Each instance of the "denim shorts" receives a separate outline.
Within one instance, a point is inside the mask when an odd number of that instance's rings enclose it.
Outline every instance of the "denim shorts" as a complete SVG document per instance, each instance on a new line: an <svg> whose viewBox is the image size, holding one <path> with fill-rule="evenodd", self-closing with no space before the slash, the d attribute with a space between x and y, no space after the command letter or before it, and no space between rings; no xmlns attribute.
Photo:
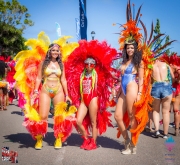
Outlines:
<svg viewBox="0 0 180 165"><path fill-rule="evenodd" d="M151 92L151 96L156 99L162 99L172 94L173 93L173 89L170 83L166 82L156 82L154 83L153 83Z"/></svg>

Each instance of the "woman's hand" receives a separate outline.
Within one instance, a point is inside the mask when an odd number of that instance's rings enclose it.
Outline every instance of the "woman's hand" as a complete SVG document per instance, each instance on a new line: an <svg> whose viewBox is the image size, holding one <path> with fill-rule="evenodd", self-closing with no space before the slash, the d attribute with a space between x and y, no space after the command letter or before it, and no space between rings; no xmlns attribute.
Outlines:
<svg viewBox="0 0 180 165"><path fill-rule="evenodd" d="M38 93L34 93L31 97L31 101L30 99L31 103L31 105L34 105L34 103L38 96Z"/></svg>
<svg viewBox="0 0 180 165"><path fill-rule="evenodd" d="M138 94L135 102L137 102L141 99L141 95L143 94Z"/></svg>
<svg viewBox="0 0 180 165"><path fill-rule="evenodd" d="M66 96L65 98L66 102L69 101L70 101L71 105L72 103L72 101L69 96Z"/></svg>

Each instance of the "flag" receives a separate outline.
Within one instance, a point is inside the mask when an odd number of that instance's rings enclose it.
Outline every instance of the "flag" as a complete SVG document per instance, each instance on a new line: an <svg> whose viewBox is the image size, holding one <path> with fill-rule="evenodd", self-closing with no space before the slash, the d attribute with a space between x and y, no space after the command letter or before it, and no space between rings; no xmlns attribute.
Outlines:
<svg viewBox="0 0 180 165"><path fill-rule="evenodd" d="M76 34L77 40L80 40L81 39L80 32L80 22L78 18L75 18L76 24Z"/></svg>
<svg viewBox="0 0 180 165"><path fill-rule="evenodd" d="M58 38L59 37L61 37L61 30L60 25L56 22L55 21L56 26L56 30Z"/></svg>
<svg viewBox="0 0 180 165"><path fill-rule="evenodd" d="M81 39L83 39L87 40L87 24L86 9L86 0L79 0L79 4L80 14L80 33Z"/></svg>

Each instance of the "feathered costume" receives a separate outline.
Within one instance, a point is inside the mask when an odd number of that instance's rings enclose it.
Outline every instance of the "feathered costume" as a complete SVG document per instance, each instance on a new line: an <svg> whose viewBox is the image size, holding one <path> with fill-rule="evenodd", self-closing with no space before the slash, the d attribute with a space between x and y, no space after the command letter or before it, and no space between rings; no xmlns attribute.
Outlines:
<svg viewBox="0 0 180 165"><path fill-rule="evenodd" d="M37 39L29 39L25 44L31 48L31 50L25 50L18 53L14 59L17 62L15 67L16 73L14 77L17 82L17 85L20 91L23 95L25 100L25 106L24 104L25 112L25 120L23 123L34 139L39 135L44 135L47 131L47 121L42 121L38 113L38 99L35 100L33 104L31 104L31 98L35 85L35 81L37 76L38 68L38 64L45 59L46 53L50 44L50 40L44 32L40 32ZM77 110L74 106L70 106L64 102L60 102L55 106L54 127L54 133L55 137L61 137L63 141L69 136L72 130L72 119L71 115ZM65 61L67 57L78 45L78 43L67 43L66 40L72 37L69 36L65 36L53 42L59 44L61 48L62 60ZM42 84L39 89L41 91Z"/></svg>
<svg viewBox="0 0 180 165"><path fill-rule="evenodd" d="M135 17L134 8L134 3L133 6L133 11L131 8L130 0L129 0L127 4L126 13L127 23L123 25L120 26L124 28L121 32L119 41L120 45L120 50L122 50L124 46L125 41L130 40L135 40L138 44L138 49L142 51L143 55L142 56L142 60L144 64L144 70L143 83L142 94L141 98L138 102L134 103L135 108L136 106L135 118L138 124L136 128L129 131L132 133L132 141L134 145L136 145L138 141L139 134L143 131L149 119L148 118L148 112L152 110L151 104L152 104L153 99L151 95L151 82L152 66L154 62L155 59L159 57L163 53L158 53L163 50L173 42L174 42L174 40L167 43L162 46L160 46L161 43L155 47L154 46L157 41L159 38L165 34L160 34L155 37L152 39L154 27L152 22L151 30L148 41L147 38L147 30L144 24L140 19L142 15L141 13L140 15L141 7L142 6L140 6L136 15ZM126 126L127 128L129 125L129 119L127 111L124 115L123 119ZM139 31L141 30L138 26L139 22L141 24L144 31L144 38L142 35ZM118 132L117 137L120 137L120 132L118 128Z"/></svg>
<svg viewBox="0 0 180 165"><path fill-rule="evenodd" d="M112 126L111 121L109 118L112 114L106 110L106 109L109 104L109 97L111 93L110 91L112 82L112 77L110 72L111 68L110 68L112 60L116 57L117 53L115 49L111 48L104 40L104 42L100 42L96 40L87 41L83 40L79 40L79 47L74 50L70 55L68 58L67 62L65 62L66 72L66 77L68 84L68 92L70 95L74 104L78 107L80 104L82 98L81 87L81 82L82 78L81 75L83 72L85 67L84 62L88 57L92 57L96 62L95 70L97 74L97 79L94 80L97 82L97 88L98 104L97 125L97 129L98 127L99 134L101 134L105 132L107 128L107 126ZM89 134L90 134L91 123L88 113L83 121L83 125L88 135Z"/></svg>

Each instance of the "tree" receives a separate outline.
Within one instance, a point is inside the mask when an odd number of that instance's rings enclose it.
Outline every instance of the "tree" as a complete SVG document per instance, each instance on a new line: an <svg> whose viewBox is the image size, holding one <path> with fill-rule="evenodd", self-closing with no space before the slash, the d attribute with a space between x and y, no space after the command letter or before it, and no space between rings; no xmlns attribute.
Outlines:
<svg viewBox="0 0 180 165"><path fill-rule="evenodd" d="M3 52L9 53L14 55L15 54L23 48L27 48L24 46L24 42L25 40L22 36L24 30L29 26L33 26L35 24L29 19L30 17L30 13L29 15L28 10L25 6L21 5L20 4L17 0L12 0L12 2L9 1L5 2L4 0L0 0L0 47L0 54Z"/></svg>
<svg viewBox="0 0 180 165"><path fill-rule="evenodd" d="M155 33L154 37L160 34L161 33L160 30L160 22L158 18L156 24L156 25L154 29L154 33ZM161 40L162 39L158 38L154 46L155 47L159 46L160 47L161 47L161 43L160 45Z"/></svg>
<svg viewBox="0 0 180 165"><path fill-rule="evenodd" d="M166 36L165 44L169 42L170 40L169 34L168 36ZM168 48L165 53L169 56L170 56L170 50Z"/></svg>

